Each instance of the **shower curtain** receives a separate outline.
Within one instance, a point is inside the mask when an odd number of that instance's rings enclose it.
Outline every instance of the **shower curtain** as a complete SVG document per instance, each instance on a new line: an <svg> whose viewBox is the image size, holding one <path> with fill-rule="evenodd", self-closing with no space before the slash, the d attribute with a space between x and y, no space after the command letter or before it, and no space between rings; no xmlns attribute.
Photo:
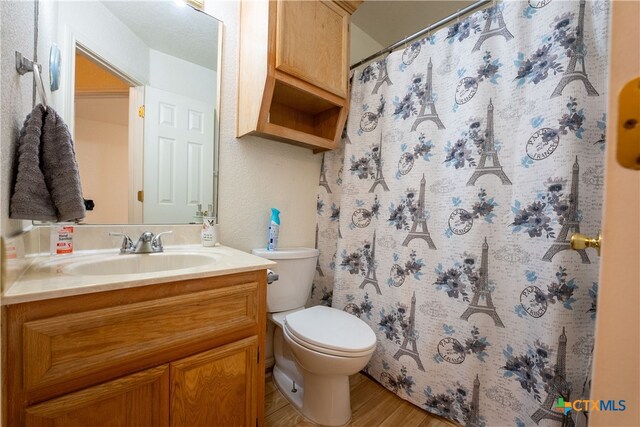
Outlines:
<svg viewBox="0 0 640 427"><path fill-rule="evenodd" d="M317 243L320 253L311 301L344 310L366 321L377 334L378 346L365 371L387 388L423 409L469 426L575 425L582 414L564 410L564 402L588 398L598 283L598 257L594 251L571 251L568 240L574 232L596 235L601 221L607 78L608 2L602 1L531 0L496 3L354 72L352 82L351 108L341 148L324 154L317 200Z"/></svg>

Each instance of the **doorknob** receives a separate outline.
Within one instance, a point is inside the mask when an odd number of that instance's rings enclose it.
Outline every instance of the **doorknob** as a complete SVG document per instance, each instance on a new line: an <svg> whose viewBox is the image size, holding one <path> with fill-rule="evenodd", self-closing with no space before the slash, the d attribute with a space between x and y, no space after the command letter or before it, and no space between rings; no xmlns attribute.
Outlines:
<svg viewBox="0 0 640 427"><path fill-rule="evenodd" d="M637 77L626 84L621 90L618 98L619 112L619 120L617 138L617 161L624 167L630 169L640 170L640 77Z"/></svg>
<svg viewBox="0 0 640 427"><path fill-rule="evenodd" d="M585 235L578 233L574 233L571 237L570 243L573 250L581 250L587 248L595 248L597 252L598 256L600 256L601 244L601 234L599 231L597 238L591 238Z"/></svg>

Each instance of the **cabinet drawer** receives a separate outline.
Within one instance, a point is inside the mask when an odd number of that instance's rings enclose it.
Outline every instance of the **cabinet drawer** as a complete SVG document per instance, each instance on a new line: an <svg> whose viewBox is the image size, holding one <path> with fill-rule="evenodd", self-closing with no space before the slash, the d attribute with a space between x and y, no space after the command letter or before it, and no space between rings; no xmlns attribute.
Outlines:
<svg viewBox="0 0 640 427"><path fill-rule="evenodd" d="M111 378L122 373L124 369L129 372L191 354L202 349L201 343L206 343L239 331L247 336L257 334L258 282L253 282L228 287L119 306L26 322L23 326L23 377L24 389L29 393L40 391L35 397L43 397L42 389L57 385L56 392Z"/></svg>

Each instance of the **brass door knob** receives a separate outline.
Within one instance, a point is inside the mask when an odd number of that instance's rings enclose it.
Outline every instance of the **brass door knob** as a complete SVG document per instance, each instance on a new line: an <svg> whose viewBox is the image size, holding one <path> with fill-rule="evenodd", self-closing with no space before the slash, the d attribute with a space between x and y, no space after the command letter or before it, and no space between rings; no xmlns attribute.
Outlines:
<svg viewBox="0 0 640 427"><path fill-rule="evenodd" d="M600 256L601 244L601 233L598 234L597 238L591 238L585 235L578 233L574 233L571 237L571 248L574 250L582 250L586 248L595 248L597 252L598 256Z"/></svg>

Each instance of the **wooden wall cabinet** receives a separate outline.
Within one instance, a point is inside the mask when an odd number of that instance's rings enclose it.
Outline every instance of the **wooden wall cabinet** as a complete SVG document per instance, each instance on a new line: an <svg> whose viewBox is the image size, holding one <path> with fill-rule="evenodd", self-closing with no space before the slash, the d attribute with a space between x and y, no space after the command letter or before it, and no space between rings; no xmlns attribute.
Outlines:
<svg viewBox="0 0 640 427"><path fill-rule="evenodd" d="M350 16L363 0L349 1L313 0L309 1L273 0L243 0L240 7L240 42L238 84L237 137L252 134L310 148L317 152L329 150L338 146L347 116L349 103L348 77L349 71L349 32Z"/></svg>
<svg viewBox="0 0 640 427"><path fill-rule="evenodd" d="M3 306L3 375L3 425L37 427L130 426L134 427L263 426L264 386L264 353L266 325L266 270L218 277L192 280Z"/></svg>

